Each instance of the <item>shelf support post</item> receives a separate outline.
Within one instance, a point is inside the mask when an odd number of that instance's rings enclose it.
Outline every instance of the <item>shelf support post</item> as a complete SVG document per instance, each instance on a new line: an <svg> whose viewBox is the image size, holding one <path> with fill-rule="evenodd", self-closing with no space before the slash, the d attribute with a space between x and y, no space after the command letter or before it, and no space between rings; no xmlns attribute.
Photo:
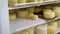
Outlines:
<svg viewBox="0 0 60 34"><path fill-rule="evenodd" d="M11 34L10 29L9 18L8 6L8 0L0 0L0 34Z"/></svg>

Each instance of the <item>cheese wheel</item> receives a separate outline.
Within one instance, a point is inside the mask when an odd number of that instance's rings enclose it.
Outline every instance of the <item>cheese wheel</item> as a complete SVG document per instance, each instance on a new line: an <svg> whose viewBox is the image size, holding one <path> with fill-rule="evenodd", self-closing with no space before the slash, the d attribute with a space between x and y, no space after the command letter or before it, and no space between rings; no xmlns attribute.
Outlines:
<svg viewBox="0 0 60 34"><path fill-rule="evenodd" d="M26 3L26 0L18 0L18 3Z"/></svg>
<svg viewBox="0 0 60 34"><path fill-rule="evenodd" d="M38 0L38 2L43 2L43 0Z"/></svg>
<svg viewBox="0 0 60 34"><path fill-rule="evenodd" d="M55 34L57 29L57 22L55 21L50 23L49 23L47 27L48 27L47 30L47 34Z"/></svg>
<svg viewBox="0 0 60 34"><path fill-rule="evenodd" d="M46 10L43 10L44 17L47 18L54 18L55 17L55 13L53 12L51 11L53 10L48 9L44 9Z"/></svg>
<svg viewBox="0 0 60 34"><path fill-rule="evenodd" d="M9 10L9 14L15 14L15 10Z"/></svg>
<svg viewBox="0 0 60 34"><path fill-rule="evenodd" d="M27 15L30 20L31 18L31 16L35 14L32 13L30 13Z"/></svg>
<svg viewBox="0 0 60 34"><path fill-rule="evenodd" d="M60 26L60 20L57 20L57 24L59 28Z"/></svg>
<svg viewBox="0 0 60 34"><path fill-rule="evenodd" d="M60 7L53 7L53 12L55 12L55 16L57 17L60 16Z"/></svg>
<svg viewBox="0 0 60 34"><path fill-rule="evenodd" d="M14 5L18 3L18 0L8 0L8 3L9 7L13 7Z"/></svg>
<svg viewBox="0 0 60 34"><path fill-rule="evenodd" d="M27 7L28 13L33 13L34 11L34 7L29 7L28 9Z"/></svg>
<svg viewBox="0 0 60 34"><path fill-rule="evenodd" d="M47 9L51 9L53 7L51 6L46 6Z"/></svg>
<svg viewBox="0 0 60 34"><path fill-rule="evenodd" d="M28 34L34 34L34 31L35 27L32 27L25 30L28 31Z"/></svg>
<svg viewBox="0 0 60 34"><path fill-rule="evenodd" d="M45 1L56 1L54 0L42 0Z"/></svg>
<svg viewBox="0 0 60 34"><path fill-rule="evenodd" d="M27 3L36 1L34 0L25 0L27 1Z"/></svg>
<svg viewBox="0 0 60 34"><path fill-rule="evenodd" d="M52 26L48 26L47 30L47 34L55 34L57 29L56 27Z"/></svg>
<svg viewBox="0 0 60 34"><path fill-rule="evenodd" d="M47 25L39 25L41 26L37 26L36 29L36 33L39 34L47 34Z"/></svg>
<svg viewBox="0 0 60 34"><path fill-rule="evenodd" d="M10 20L15 20L16 18L16 14L10 14L9 17Z"/></svg>
<svg viewBox="0 0 60 34"><path fill-rule="evenodd" d="M34 9L36 10L33 12L38 13L42 10L38 7Z"/></svg>
<svg viewBox="0 0 60 34"><path fill-rule="evenodd" d="M36 15L32 15L31 18L33 20L38 20L38 16Z"/></svg>
<svg viewBox="0 0 60 34"><path fill-rule="evenodd" d="M22 30L24 31L21 31L14 34L28 34L28 31Z"/></svg>
<svg viewBox="0 0 60 34"><path fill-rule="evenodd" d="M57 28L57 22L56 21L48 23L48 26L53 26Z"/></svg>
<svg viewBox="0 0 60 34"><path fill-rule="evenodd" d="M18 12L18 17L21 18L25 18L28 13L29 12L24 11L26 12L23 11L19 11L21 12Z"/></svg>

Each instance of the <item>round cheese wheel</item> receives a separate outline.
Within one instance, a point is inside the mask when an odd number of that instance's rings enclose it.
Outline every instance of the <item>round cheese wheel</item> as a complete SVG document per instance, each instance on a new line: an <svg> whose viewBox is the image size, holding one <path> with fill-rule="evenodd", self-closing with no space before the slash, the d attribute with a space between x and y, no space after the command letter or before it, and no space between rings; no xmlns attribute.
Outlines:
<svg viewBox="0 0 60 34"><path fill-rule="evenodd" d="M32 15L31 18L33 20L38 20L38 16L36 15Z"/></svg>
<svg viewBox="0 0 60 34"><path fill-rule="evenodd" d="M16 18L16 14L10 14L9 17L10 20L15 20Z"/></svg>
<svg viewBox="0 0 60 34"><path fill-rule="evenodd" d="M18 0L18 3L26 3L26 0Z"/></svg>
<svg viewBox="0 0 60 34"><path fill-rule="evenodd" d="M25 11L19 11L18 13L18 17L21 18L26 18L26 15L29 13Z"/></svg>
<svg viewBox="0 0 60 34"><path fill-rule="evenodd" d="M60 26L60 20L57 20L57 24L59 28Z"/></svg>
<svg viewBox="0 0 60 34"><path fill-rule="evenodd" d="M47 25L39 25L41 26L37 26L36 29L36 33L39 34L47 34Z"/></svg>
<svg viewBox="0 0 60 34"><path fill-rule="evenodd" d="M44 9L46 10L43 10L44 17L47 18L54 18L55 17L55 13L53 12L51 11L53 10L48 9Z"/></svg>
<svg viewBox="0 0 60 34"><path fill-rule="evenodd" d="M57 29L56 27L52 26L48 26L47 29L47 34L55 34Z"/></svg>
<svg viewBox="0 0 60 34"><path fill-rule="evenodd" d="M18 0L8 0L8 3L9 7L14 7L14 5L18 3Z"/></svg>
<svg viewBox="0 0 60 34"><path fill-rule="evenodd" d="M60 7L53 7L53 12L55 12L55 16L57 17L60 16Z"/></svg>

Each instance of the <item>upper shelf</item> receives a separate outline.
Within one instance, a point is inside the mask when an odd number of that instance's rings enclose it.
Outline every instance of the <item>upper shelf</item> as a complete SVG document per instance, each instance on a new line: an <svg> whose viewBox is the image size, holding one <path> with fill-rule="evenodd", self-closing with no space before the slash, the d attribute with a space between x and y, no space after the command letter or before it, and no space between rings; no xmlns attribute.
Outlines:
<svg viewBox="0 0 60 34"><path fill-rule="evenodd" d="M16 4L14 8L9 8L9 10L14 9L24 8L28 7L37 6L44 5L56 3L59 3L60 1L45 1L43 2L34 2L28 3Z"/></svg>
<svg viewBox="0 0 60 34"><path fill-rule="evenodd" d="M42 19L34 20L24 19L18 18L20 19L16 19L15 21L10 21L11 32L14 33L25 29L35 26L45 23L46 21Z"/></svg>

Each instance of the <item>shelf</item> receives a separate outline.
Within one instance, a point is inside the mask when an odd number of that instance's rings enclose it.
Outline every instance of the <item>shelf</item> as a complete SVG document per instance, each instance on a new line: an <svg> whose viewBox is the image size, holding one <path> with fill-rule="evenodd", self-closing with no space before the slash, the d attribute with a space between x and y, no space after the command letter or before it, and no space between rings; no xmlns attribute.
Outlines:
<svg viewBox="0 0 60 34"><path fill-rule="evenodd" d="M46 21L49 22L50 22L60 19L60 17L58 17L54 18Z"/></svg>
<svg viewBox="0 0 60 34"><path fill-rule="evenodd" d="M60 1L45 1L43 2L35 2L27 3L17 4L16 3L15 8L9 8L9 10L14 9L25 8L35 6L46 5L48 4L59 3Z"/></svg>
<svg viewBox="0 0 60 34"><path fill-rule="evenodd" d="M31 27L39 25L45 23L46 21L42 19L34 20L22 19L17 19L14 21L10 21L11 31L13 33L26 29Z"/></svg>
<svg viewBox="0 0 60 34"><path fill-rule="evenodd" d="M50 19L46 19L42 18L47 21L45 22L47 23L43 23L46 24L52 22L56 20L60 19L60 17L55 17L57 18Z"/></svg>

